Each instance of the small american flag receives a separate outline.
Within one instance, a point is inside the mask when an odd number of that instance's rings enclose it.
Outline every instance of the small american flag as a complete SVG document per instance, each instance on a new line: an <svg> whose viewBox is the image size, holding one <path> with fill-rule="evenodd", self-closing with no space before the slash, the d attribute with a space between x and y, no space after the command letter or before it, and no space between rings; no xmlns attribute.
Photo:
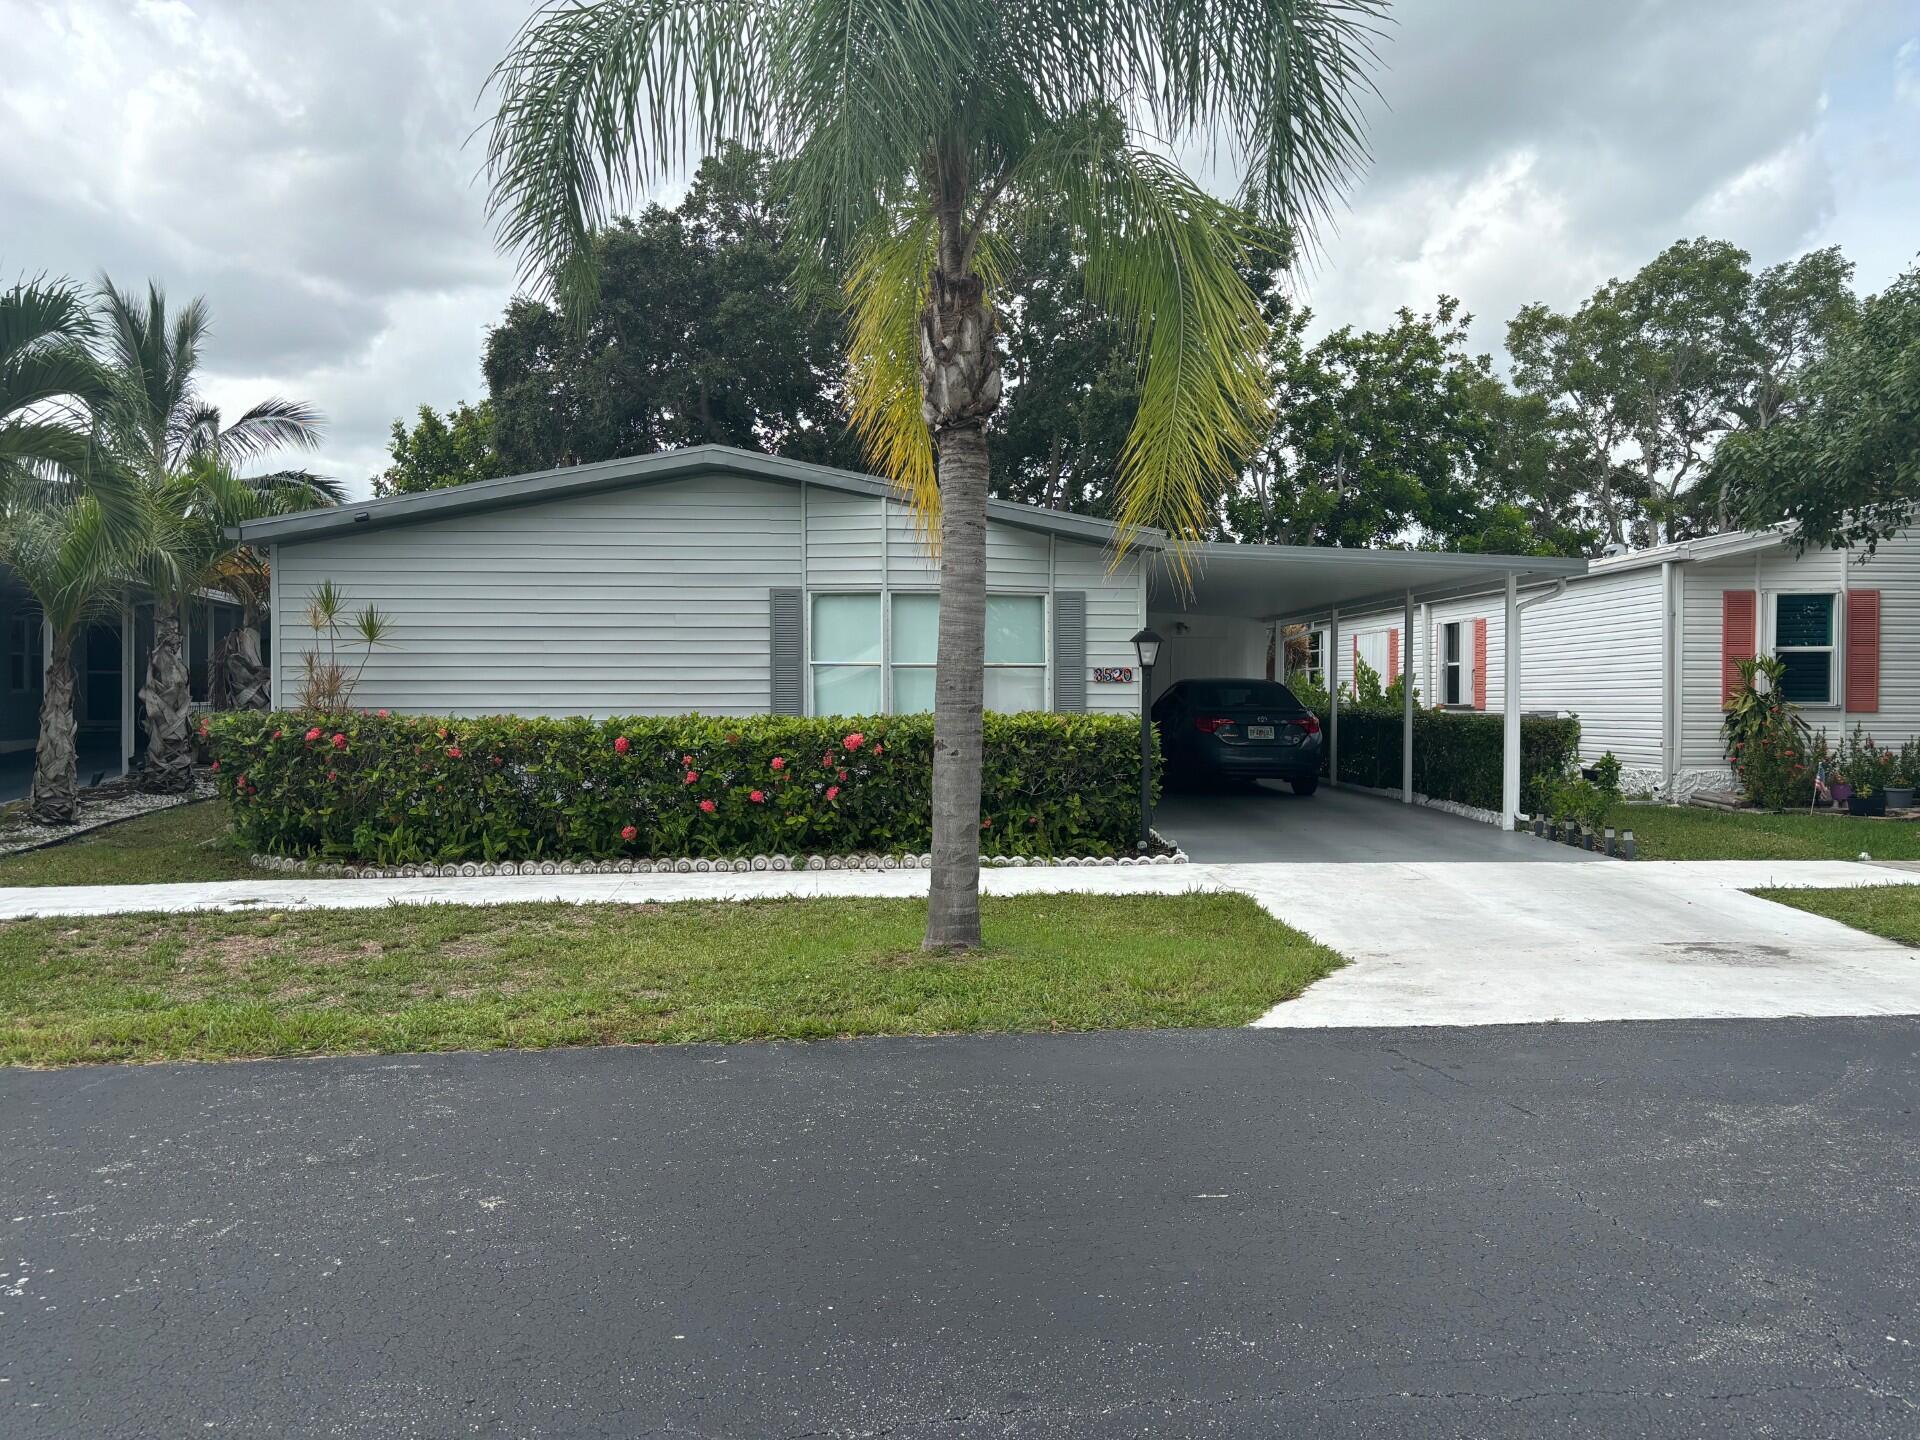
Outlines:
<svg viewBox="0 0 1920 1440"><path fill-rule="evenodd" d="M1814 803L1832 803L1832 796L1828 783L1825 763L1821 762L1816 768L1816 772L1813 781L1813 793Z"/></svg>

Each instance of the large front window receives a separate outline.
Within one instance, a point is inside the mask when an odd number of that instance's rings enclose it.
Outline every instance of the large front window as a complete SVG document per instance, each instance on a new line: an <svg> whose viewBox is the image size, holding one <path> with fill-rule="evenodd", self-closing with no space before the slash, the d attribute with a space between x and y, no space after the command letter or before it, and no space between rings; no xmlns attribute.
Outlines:
<svg viewBox="0 0 1920 1440"><path fill-rule="evenodd" d="M1825 705L1833 703L1834 597L1831 593L1782 593L1774 596L1774 653L1784 666L1780 692L1787 701L1802 705Z"/></svg>
<svg viewBox="0 0 1920 1440"><path fill-rule="evenodd" d="M882 627L882 597L876 593L814 595L811 649L814 714L916 713L933 710L939 606L936 592L902 591L887 596L888 624ZM1001 713L1045 709L1047 664L1044 596L990 594L986 600L984 708Z"/></svg>

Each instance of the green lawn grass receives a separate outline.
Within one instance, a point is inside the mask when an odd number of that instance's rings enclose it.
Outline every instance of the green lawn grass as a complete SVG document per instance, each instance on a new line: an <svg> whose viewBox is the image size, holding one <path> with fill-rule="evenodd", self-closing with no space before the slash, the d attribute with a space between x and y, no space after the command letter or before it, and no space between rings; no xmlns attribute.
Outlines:
<svg viewBox="0 0 1920 1440"><path fill-rule="evenodd" d="M0 886L91 885L207 881L262 877L262 872L250 866L245 851L230 828L225 806L214 800L175 807L99 829L49 847L0 858Z"/></svg>
<svg viewBox="0 0 1920 1440"><path fill-rule="evenodd" d="M1340 964L1340 957L1280 924L1243 895L1049 896L986 899L986 949L953 958L920 953L924 901L827 899L633 906L392 906L376 910L56 918L0 924L0 1063L57 1064L105 1060L200 1059L665 1041L732 1041L862 1035L1243 1025Z"/></svg>
<svg viewBox="0 0 1920 1440"><path fill-rule="evenodd" d="M1841 922L1855 928L1911 946L1920 947L1920 885L1892 885L1834 889L1794 888L1768 888L1752 892L1760 897Z"/></svg>
<svg viewBox="0 0 1920 1440"><path fill-rule="evenodd" d="M1616 827L1634 829L1638 858L1661 860L1780 859L1855 859L1863 850L1877 859L1920 859L1920 824L1842 816L1719 811L1695 807L1631 805L1617 808L1611 821Z"/></svg>

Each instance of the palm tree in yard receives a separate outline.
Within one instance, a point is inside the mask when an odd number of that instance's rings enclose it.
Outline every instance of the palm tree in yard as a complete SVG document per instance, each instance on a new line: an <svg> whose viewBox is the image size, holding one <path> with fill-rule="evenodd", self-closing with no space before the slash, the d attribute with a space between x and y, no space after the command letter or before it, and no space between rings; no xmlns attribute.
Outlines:
<svg viewBox="0 0 1920 1440"><path fill-rule="evenodd" d="M988 424L1002 391L993 294L1003 258L1023 224L1065 220L1082 253L1089 298L1119 321L1138 349L1144 392L1116 481L1122 547L1146 525L1197 540L1216 496L1254 440L1265 406L1262 316L1241 267L1285 228L1319 219L1363 150L1357 109L1384 0L564 0L530 19L492 78L499 100L488 156L500 238L575 305L593 294L590 236L614 205L727 139L773 150L798 240L845 287L854 414L871 459L915 505L940 560L929 948L977 945ZM1199 138L1246 175L1234 204L1211 197L1166 156L1171 147Z"/></svg>
<svg viewBox="0 0 1920 1440"><path fill-rule="evenodd" d="M128 562L144 532L142 498L128 476L110 464L97 447L92 411L110 396L111 379L89 350L94 324L86 296L66 282L27 279L0 293L0 558L38 603L53 640L46 654L36 764L28 808L34 819L50 824L73 820L77 792L71 644L75 628L116 605Z"/></svg>
<svg viewBox="0 0 1920 1440"><path fill-rule="evenodd" d="M235 479L236 468L284 449L312 449L319 441L321 419L312 406L276 397L261 401L229 424L199 390L200 353L210 330L205 302L195 299L170 317L165 292L151 284L144 298L102 280L100 302L107 357L116 374L115 392L104 412L110 439L121 464L139 478L155 512L154 541L140 570L153 598L154 628L147 673L140 693L149 737L141 783L153 791L178 792L191 787L190 680L184 654L182 612L235 547L220 537L225 554L208 557L209 476L220 475L223 504L234 485L254 491L262 505L274 510L336 504L343 494L334 482L296 469Z"/></svg>

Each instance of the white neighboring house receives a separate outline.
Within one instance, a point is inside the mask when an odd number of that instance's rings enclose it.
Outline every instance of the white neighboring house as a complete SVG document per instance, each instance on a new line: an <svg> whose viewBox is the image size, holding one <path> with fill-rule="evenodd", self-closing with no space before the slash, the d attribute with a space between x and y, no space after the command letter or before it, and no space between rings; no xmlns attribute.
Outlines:
<svg viewBox="0 0 1920 1440"><path fill-rule="evenodd" d="M1783 688L1809 724L1836 742L1857 723L1884 745L1920 735L1920 528L1882 543L1874 556L1820 548L1799 554L1782 530L1735 532L1594 559L1586 576L1523 588L1521 700L1525 711L1572 713L1581 719L1581 757L1590 762L1609 750L1622 762L1626 787L1678 799L1731 780L1718 733L1737 658L1775 654L1789 666ZM1418 606L1410 657L1421 704L1499 711L1504 690L1504 595L1488 591ZM1337 674L1348 687L1362 658L1389 684L1406 662L1403 608L1339 615ZM1315 653L1328 649L1329 626L1315 634Z"/></svg>

